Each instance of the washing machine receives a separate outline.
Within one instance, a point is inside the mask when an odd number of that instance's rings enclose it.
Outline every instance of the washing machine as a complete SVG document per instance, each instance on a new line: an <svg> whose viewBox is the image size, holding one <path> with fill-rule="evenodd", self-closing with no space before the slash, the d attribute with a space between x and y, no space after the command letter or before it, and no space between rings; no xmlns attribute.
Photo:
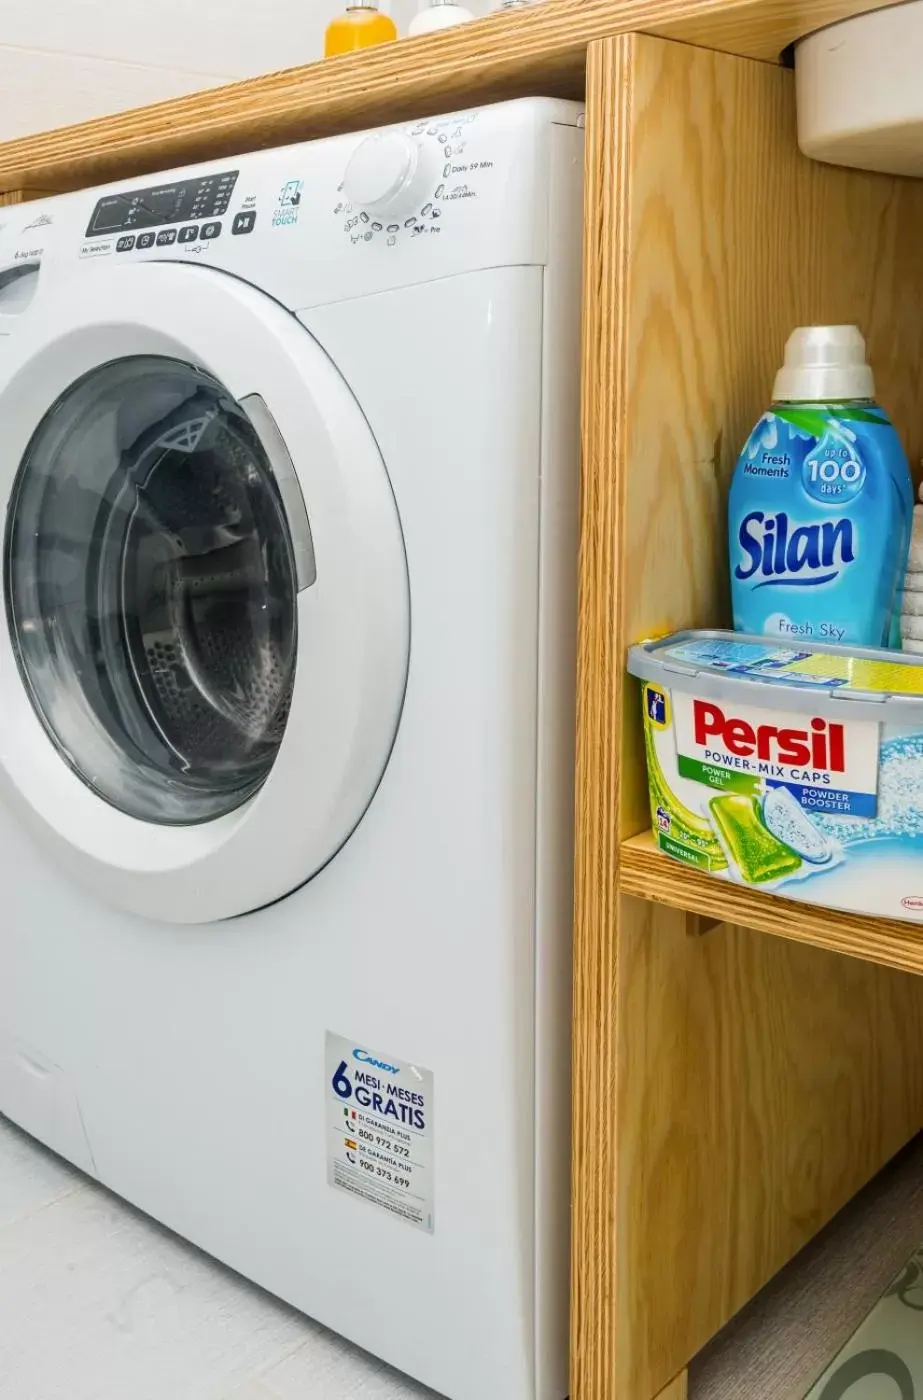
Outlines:
<svg viewBox="0 0 923 1400"><path fill-rule="evenodd" d="M567 1391L570 1037L582 115L575 104L534 98L145 176L0 211L0 490L5 512L0 660L0 1111L122 1197L294 1306L453 1400L562 1400Z"/></svg>

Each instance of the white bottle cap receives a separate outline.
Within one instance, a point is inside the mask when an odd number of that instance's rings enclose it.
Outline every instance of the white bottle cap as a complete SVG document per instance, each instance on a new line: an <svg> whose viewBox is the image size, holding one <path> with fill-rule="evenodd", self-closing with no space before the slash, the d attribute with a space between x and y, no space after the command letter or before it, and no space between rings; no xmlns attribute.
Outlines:
<svg viewBox="0 0 923 1400"><path fill-rule="evenodd" d="M773 388L773 401L833 402L874 399L875 392L873 372L866 361L865 340L855 325L796 327L786 343L783 367L778 371Z"/></svg>

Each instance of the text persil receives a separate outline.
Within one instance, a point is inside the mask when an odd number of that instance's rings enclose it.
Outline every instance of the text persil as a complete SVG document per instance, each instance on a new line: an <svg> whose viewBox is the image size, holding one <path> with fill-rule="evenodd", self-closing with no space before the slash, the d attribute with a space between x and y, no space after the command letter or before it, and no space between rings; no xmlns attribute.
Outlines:
<svg viewBox="0 0 923 1400"><path fill-rule="evenodd" d="M837 773L845 772L844 725L817 717L810 718L806 728L782 727L763 723L755 727L742 719L726 715L718 705L712 702L695 699L693 703L694 735L696 744L705 747L716 741L730 753L739 757L756 756L759 760L790 765L810 764L815 768Z"/></svg>

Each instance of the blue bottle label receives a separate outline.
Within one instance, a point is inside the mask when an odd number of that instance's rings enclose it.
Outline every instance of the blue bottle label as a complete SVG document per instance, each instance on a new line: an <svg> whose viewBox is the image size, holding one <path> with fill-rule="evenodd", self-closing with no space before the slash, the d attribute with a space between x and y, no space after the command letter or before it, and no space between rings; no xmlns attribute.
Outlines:
<svg viewBox="0 0 923 1400"><path fill-rule="evenodd" d="M870 404L777 405L760 419L739 457L729 499L730 570L735 629L789 639L879 646L888 644L893 610L898 604L909 542L913 498L907 462L895 430L881 410Z"/></svg>

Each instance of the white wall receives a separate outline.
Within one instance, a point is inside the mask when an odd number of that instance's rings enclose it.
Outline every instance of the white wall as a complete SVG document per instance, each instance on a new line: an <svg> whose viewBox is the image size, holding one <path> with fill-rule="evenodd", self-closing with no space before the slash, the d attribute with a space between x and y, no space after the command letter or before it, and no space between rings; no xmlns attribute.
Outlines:
<svg viewBox="0 0 923 1400"><path fill-rule="evenodd" d="M325 24L343 8L343 0L204 0L23 0L0 0L0 141L167 98L240 78L310 62L321 56ZM416 0L382 0L403 33L418 5ZM494 7L494 0L466 0L478 15Z"/></svg>

